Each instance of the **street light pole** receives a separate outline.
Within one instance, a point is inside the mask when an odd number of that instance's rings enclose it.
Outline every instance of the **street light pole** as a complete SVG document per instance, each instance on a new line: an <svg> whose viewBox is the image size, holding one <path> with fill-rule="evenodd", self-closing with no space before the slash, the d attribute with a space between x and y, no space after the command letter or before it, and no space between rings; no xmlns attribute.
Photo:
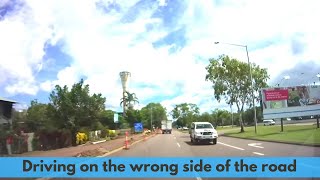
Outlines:
<svg viewBox="0 0 320 180"><path fill-rule="evenodd" d="M254 115L255 129L255 133L257 133L257 123L256 112L255 101L254 90L254 86L252 74L252 66L250 62L249 57L247 46L246 44L245 48L246 48L247 57L250 70L251 87L251 91L253 100L251 101L253 101Z"/></svg>
<svg viewBox="0 0 320 180"><path fill-rule="evenodd" d="M254 115L255 129L255 133L257 133L257 123L256 112L255 101L254 90L254 86L252 74L252 67L250 62L248 50L247 45L243 45L237 44L227 43L215 42L215 44L225 44L234 46L245 47L246 51L247 59L249 67L250 72L251 88L252 101L254 110Z"/></svg>

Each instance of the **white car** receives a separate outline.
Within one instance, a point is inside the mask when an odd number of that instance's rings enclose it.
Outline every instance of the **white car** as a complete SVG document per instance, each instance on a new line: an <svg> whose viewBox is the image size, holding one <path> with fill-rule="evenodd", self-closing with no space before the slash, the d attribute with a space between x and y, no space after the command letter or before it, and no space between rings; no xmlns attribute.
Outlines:
<svg viewBox="0 0 320 180"><path fill-rule="evenodd" d="M218 134L214 127L211 123L207 122L193 122L191 125L190 132L189 130L191 141L192 143L196 143L205 141L206 142L211 142L214 144L218 143L217 142Z"/></svg>
<svg viewBox="0 0 320 180"><path fill-rule="evenodd" d="M275 121L273 120L263 120L263 122L264 126L273 125L275 125Z"/></svg>

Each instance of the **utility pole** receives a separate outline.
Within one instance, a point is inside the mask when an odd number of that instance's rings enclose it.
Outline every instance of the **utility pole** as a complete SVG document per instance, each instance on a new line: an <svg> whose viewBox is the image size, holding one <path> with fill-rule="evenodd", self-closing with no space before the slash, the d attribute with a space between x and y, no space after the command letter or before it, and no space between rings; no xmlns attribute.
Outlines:
<svg viewBox="0 0 320 180"><path fill-rule="evenodd" d="M153 124L152 119L153 121L153 115L152 110L153 108L151 106L151 131L153 131Z"/></svg>

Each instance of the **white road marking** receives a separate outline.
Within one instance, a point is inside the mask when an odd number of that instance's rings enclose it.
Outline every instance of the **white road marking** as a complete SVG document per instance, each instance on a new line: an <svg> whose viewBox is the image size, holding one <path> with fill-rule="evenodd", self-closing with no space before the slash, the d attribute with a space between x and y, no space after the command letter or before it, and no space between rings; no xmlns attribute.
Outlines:
<svg viewBox="0 0 320 180"><path fill-rule="evenodd" d="M240 150L244 150L245 149L241 148L227 144L219 142L218 143L232 148Z"/></svg>
<svg viewBox="0 0 320 180"><path fill-rule="evenodd" d="M257 152L253 152L254 154L263 156L265 154Z"/></svg>
<svg viewBox="0 0 320 180"><path fill-rule="evenodd" d="M181 147L179 143L177 143L177 146L180 148Z"/></svg>
<svg viewBox="0 0 320 180"><path fill-rule="evenodd" d="M202 180L201 177L196 177L197 180Z"/></svg>
<svg viewBox="0 0 320 180"><path fill-rule="evenodd" d="M250 146L258 148L265 148L259 145L263 144L261 143L251 143L247 145Z"/></svg>

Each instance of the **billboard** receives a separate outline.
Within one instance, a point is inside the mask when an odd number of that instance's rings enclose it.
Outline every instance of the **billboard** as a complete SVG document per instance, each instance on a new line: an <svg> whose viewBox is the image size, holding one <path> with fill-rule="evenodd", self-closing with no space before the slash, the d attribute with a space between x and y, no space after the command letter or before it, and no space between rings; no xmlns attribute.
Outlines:
<svg viewBox="0 0 320 180"><path fill-rule="evenodd" d="M267 88L261 89L260 96L261 94L261 100L263 111L263 115L264 119L286 118L289 117L298 117L305 116L320 115L320 85L311 85L309 86L299 86L287 87L271 88Z"/></svg>

